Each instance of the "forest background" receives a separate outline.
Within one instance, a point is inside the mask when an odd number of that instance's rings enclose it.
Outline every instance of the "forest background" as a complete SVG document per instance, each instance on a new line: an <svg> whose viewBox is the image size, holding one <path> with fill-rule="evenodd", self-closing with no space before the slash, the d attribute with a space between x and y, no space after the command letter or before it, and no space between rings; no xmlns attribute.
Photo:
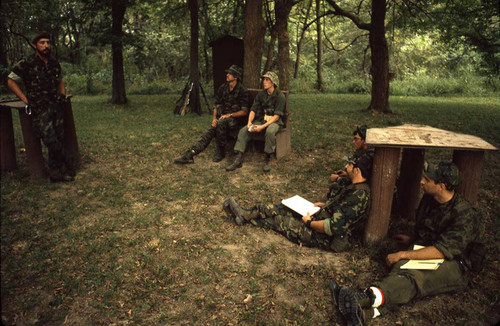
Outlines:
<svg viewBox="0 0 500 326"><path fill-rule="evenodd" d="M245 20L249 6L260 3L261 16L250 20L254 23L262 19L262 26L257 26L264 36L258 68L261 72L280 68L278 20L285 18L288 41L287 86L292 92L371 93L370 50L368 31L357 26L349 16L340 15L337 6L362 21L370 22L375 2L385 3L385 32L389 54L390 95L438 95L487 96L500 91L500 46L499 4L494 0L444 1L367 1L351 0L339 2L328 0L231 1L227 0L154 0L73 1L53 0L46 1L8 0L1 3L1 45L0 61L3 79L15 62L30 53L27 41L38 30L48 30L53 36L53 53L62 63L68 92L75 95L111 94L113 82L113 61L112 44L122 46L124 87L128 94L159 94L180 92L190 77L190 50L192 6L196 6L199 31L199 75L206 90L212 87L212 63L210 43L227 34L241 38L245 37Z"/></svg>

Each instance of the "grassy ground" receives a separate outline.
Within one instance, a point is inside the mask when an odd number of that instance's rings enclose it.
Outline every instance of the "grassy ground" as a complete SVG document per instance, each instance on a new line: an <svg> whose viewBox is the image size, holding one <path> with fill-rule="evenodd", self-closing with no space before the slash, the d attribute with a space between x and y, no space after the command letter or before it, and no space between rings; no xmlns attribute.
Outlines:
<svg viewBox="0 0 500 326"><path fill-rule="evenodd" d="M211 161L214 145L197 157L194 165L178 166L171 163L209 126L209 115L177 117L172 114L176 96L132 96L130 105L123 107L108 105L105 97L75 97L73 105L82 163L75 182L69 184L31 183L24 154L18 153L19 171L1 174L1 314L4 325L92 325L96 324L119 325L129 324L150 325L293 325L346 324L332 303L327 280L333 277L343 284L362 288L385 273L383 249L357 248L351 252L335 254L298 246L271 232L248 225L239 228L221 209L222 201L230 194L246 207L255 202L278 202L285 197L298 193L311 200L322 200L328 186L328 174L342 164L341 158L351 151L351 132L358 123L378 127L412 123L418 123L479 136L496 146L500 147L500 100L492 98L390 98L394 115L373 115L360 111L369 101L368 96L342 95L291 95L292 125L293 154L279 162L273 162L271 174L261 173L263 155L255 152L246 156L243 168L231 173L225 172L226 160L218 164ZM384 317L375 321L374 325L485 325L498 316L500 283L499 236L500 153L486 153L479 202L491 255L482 274L473 276L468 291L419 300L404 306L382 311ZM451 152L433 150L427 154L430 159L451 158ZM20 131L16 128L16 147L22 147Z"/></svg>

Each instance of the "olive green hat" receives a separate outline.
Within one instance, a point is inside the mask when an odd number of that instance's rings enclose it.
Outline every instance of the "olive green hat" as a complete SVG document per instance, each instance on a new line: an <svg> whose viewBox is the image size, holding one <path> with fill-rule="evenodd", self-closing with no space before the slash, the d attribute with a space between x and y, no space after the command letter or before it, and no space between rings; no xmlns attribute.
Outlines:
<svg viewBox="0 0 500 326"><path fill-rule="evenodd" d="M273 84L277 87L279 83L279 79L277 74L276 73L272 71L269 71L262 75L262 78L269 78Z"/></svg>
<svg viewBox="0 0 500 326"><path fill-rule="evenodd" d="M43 38L51 39L50 35L47 31L43 31L34 35L34 37L32 39L32 44L34 44L36 45L38 41L39 40Z"/></svg>
<svg viewBox="0 0 500 326"><path fill-rule="evenodd" d="M363 177L367 179L371 177L372 172L373 160L371 156L367 154L364 154L356 158L348 157L346 159L347 163L349 163L354 165L354 167L358 167L361 171Z"/></svg>
<svg viewBox="0 0 500 326"><path fill-rule="evenodd" d="M430 164L427 162L424 163L424 172L426 175L437 183L443 183L448 190L454 190L460 183L459 171L457 166L451 162L446 162L442 161L437 166Z"/></svg>
<svg viewBox="0 0 500 326"><path fill-rule="evenodd" d="M362 140L366 140L367 125L360 125L362 126L357 126L353 133L354 137L358 133Z"/></svg>

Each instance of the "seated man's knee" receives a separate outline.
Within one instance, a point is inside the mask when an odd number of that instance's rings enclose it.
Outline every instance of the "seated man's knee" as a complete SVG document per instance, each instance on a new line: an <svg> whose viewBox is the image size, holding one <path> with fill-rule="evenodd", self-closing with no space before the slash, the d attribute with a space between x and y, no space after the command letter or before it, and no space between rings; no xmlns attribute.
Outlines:
<svg viewBox="0 0 500 326"><path fill-rule="evenodd" d="M275 123L273 123L267 127L266 130L266 136L271 135L276 135L276 134L279 130L279 125Z"/></svg>

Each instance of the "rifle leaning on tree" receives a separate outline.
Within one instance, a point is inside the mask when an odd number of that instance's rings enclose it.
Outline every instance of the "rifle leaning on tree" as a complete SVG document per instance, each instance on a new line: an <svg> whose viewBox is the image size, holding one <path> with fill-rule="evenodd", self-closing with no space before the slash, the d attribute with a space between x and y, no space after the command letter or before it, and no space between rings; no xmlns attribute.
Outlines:
<svg viewBox="0 0 500 326"><path fill-rule="evenodd" d="M185 88L184 88L180 97L176 102L176 104L174 110L174 114L179 115L181 114L182 109L186 107L186 106L189 101L189 97L191 90L189 87L189 82L187 82Z"/></svg>
<svg viewBox="0 0 500 326"><path fill-rule="evenodd" d="M190 100L190 95L193 88L194 83L192 82L184 100L183 108L181 112L181 116L184 116L186 112L186 110Z"/></svg>

